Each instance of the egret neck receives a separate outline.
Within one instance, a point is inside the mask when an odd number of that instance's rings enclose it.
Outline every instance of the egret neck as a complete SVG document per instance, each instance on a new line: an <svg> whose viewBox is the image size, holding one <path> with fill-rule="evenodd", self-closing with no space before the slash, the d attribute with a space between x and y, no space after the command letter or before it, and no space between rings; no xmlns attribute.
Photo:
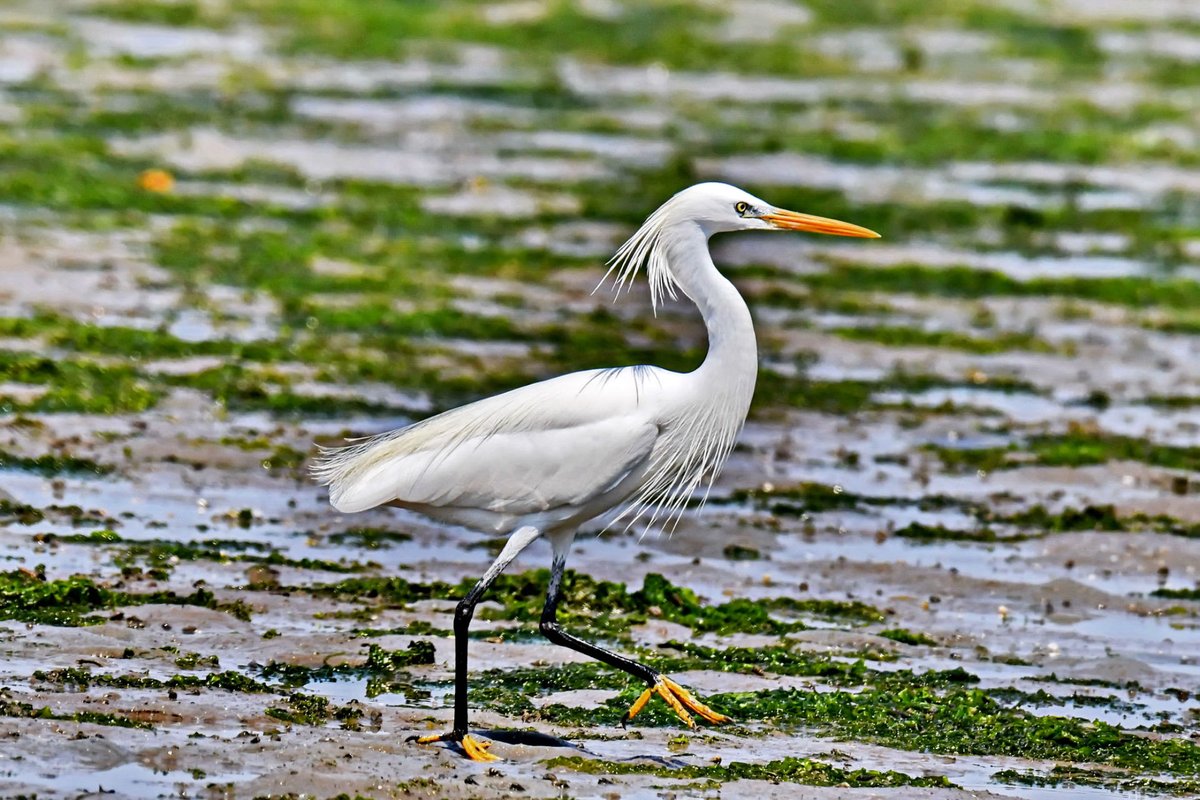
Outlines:
<svg viewBox="0 0 1200 800"><path fill-rule="evenodd" d="M711 257L708 244L708 235L700 225L690 222L677 225L665 232L663 244L671 271L679 287L698 307L706 327L709 347L705 360L693 374L715 394L748 407L754 389L757 373L757 342L749 308L733 284L719 272Z"/></svg>

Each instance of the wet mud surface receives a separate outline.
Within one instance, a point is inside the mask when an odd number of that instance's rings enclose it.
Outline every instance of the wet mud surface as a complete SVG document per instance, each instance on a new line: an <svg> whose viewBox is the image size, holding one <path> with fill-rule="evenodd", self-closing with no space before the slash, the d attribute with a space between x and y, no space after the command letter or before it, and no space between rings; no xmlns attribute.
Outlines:
<svg viewBox="0 0 1200 800"><path fill-rule="evenodd" d="M1191 3L865 3L852 15L836 2L634 3L612 1L384 4L120 1L6 5L0 13L0 797L524 797L1103 798L1200 794L1200 361L1197 98L1200 22ZM392 428L476 397L572 369L646 362L690 370L706 345L693 309L679 304L652 318L644 288L618 300L593 290L614 247L668 194L704 178L733 181L779 205L858 222L885 234L879 243L745 235L714 240L715 258L749 299L760 337L763 363L751 420L706 506L692 508L672 535L592 525L575 543L563 617L567 629L663 669L735 722L688 730L660 704L619 725L642 687L537 635L550 546L532 545L480 607L471 638L472 722L503 761L475 765L448 749L406 741L450 725L453 605L502 543L390 509L340 517L304 472L316 446ZM558 738L512 744L512 730Z"/></svg>

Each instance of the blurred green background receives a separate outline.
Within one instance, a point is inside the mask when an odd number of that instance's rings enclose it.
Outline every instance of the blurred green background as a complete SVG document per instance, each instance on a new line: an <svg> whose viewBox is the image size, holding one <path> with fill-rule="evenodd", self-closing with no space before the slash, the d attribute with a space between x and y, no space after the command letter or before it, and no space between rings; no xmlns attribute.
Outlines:
<svg viewBox="0 0 1200 800"><path fill-rule="evenodd" d="M154 269L116 303L79 296L15 298L0 328L6 336L47 341L63 355L47 365L19 349L1 354L11 380L48 386L45 395L8 398L11 409L142 411L175 385L200 388L228 407L328 413L380 410L396 400L298 397L277 362L311 364L318 380L340 384L374 381L426 393L436 407L569 368L651 360L681 368L695 363L704 341L686 315L665 323L582 299L600 264L641 218L676 190L701 179L729 179L779 205L850 220L883 232L878 249L808 241L764 251L750 243L726 253L754 307L786 310L792 323L858 341L983 352L1070 352L1070 342L1045 342L1032 323L1002 325L982 311L967 324L908 318L879 297L894 292L963 299L1040 296L1124 306L1136 327L1189 333L1197 329L1197 288L1188 277L1197 254L1197 86L1200 82L1200 23L1185 5L953 2L645 2L541 0L502 2L135 1L7 6L0 15L4 93L0 180L11 238L43 228L78 232L83 242L135 253ZM219 355L221 366L188 374L149 374L129 358ZM802 373L805 355L765 336L786 379ZM804 405L813 393L791 384L758 400ZM213 297L213 283L245 290L241 309ZM826 402L838 410L862 405L850 397ZM97 370L97 356L119 357L112 369Z"/></svg>

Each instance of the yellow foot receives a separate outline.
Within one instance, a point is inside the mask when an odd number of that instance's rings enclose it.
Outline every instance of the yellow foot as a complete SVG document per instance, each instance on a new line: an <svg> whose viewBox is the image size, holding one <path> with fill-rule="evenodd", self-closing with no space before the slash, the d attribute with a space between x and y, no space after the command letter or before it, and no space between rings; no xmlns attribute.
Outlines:
<svg viewBox="0 0 1200 800"><path fill-rule="evenodd" d="M487 752L492 742L478 739L470 734L459 735L453 731L449 733L423 736L412 738L419 744L428 744L445 741L457 743L466 756L474 761L483 762L490 762L502 760L500 758Z"/></svg>
<svg viewBox="0 0 1200 800"><path fill-rule="evenodd" d="M695 727L695 723L689 711L699 716L712 724L720 724L732 721L731 718L713 710L698 700L687 690L669 678L659 675L655 684L644 691L631 707L623 719L622 724L632 720L645 706L655 693L662 698L682 721L690 727Z"/></svg>

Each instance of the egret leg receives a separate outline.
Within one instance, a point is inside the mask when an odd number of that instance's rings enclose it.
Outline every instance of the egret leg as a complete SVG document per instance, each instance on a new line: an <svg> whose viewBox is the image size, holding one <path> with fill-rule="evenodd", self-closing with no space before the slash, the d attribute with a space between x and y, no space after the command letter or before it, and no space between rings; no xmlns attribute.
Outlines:
<svg viewBox="0 0 1200 800"><path fill-rule="evenodd" d="M444 741L457 743L468 757L477 761L494 761L500 759L486 752L491 742L478 740L468 733L468 630L476 606L486 591L507 566L542 533L536 528L529 526L518 529L510 537L499 555L477 583L457 605L454 618L455 650L455 689L454 722L452 730L448 733L421 737L412 737L421 744Z"/></svg>
<svg viewBox="0 0 1200 800"><path fill-rule="evenodd" d="M567 549L571 541L560 547L560 541L555 539L555 553L546 601L540 623L540 630L545 637L552 642L584 654L645 681L648 687L621 720L623 725L639 713L654 695L661 697L688 727L695 727L692 712L713 724L729 722L730 718L713 710L697 699L679 684L648 666L583 640L565 631L557 621L557 608L560 597Z"/></svg>
<svg viewBox="0 0 1200 800"><path fill-rule="evenodd" d="M561 594L562 579L565 568L565 554L555 553L547 596L540 622L540 631L551 642L579 652L632 675L652 685L657 681L658 673L650 667L583 640L565 631L557 621L557 609Z"/></svg>

